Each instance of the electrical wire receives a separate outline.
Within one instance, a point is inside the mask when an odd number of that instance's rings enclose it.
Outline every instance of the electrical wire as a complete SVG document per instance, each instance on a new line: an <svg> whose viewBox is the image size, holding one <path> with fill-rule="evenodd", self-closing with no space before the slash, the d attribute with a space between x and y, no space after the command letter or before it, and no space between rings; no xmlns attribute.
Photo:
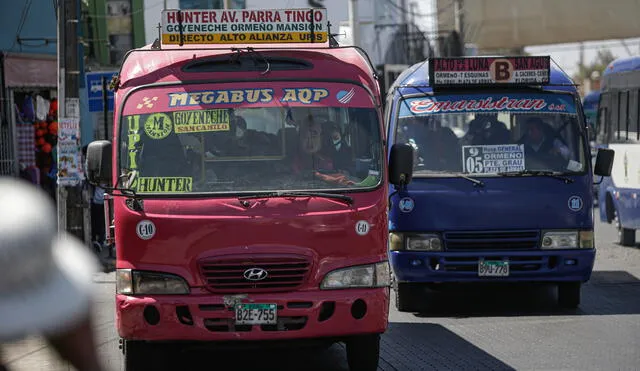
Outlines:
<svg viewBox="0 0 640 371"><path fill-rule="evenodd" d="M13 43L10 49L11 50L13 50L17 43L22 30L26 21L32 2L32 0L27 0L24 6L22 11L21 16L17 30L15 34Z"/></svg>

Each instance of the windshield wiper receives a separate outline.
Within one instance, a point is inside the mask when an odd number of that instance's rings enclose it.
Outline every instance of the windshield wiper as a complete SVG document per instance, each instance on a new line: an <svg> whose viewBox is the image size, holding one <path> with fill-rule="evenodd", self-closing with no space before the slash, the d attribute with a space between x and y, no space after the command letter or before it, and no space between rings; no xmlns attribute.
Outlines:
<svg viewBox="0 0 640 371"><path fill-rule="evenodd" d="M465 179L475 184L473 186L484 187L484 183L480 180L476 179L460 173L457 173L445 171L440 171L424 170L427 176L428 175L436 174L439 175L448 175L457 177ZM422 171L418 170L414 172L414 174L418 174Z"/></svg>
<svg viewBox="0 0 640 371"><path fill-rule="evenodd" d="M243 201L252 199L263 198L291 197L320 197L340 200L344 202L349 205L353 205L353 198L349 196L340 194L317 192L301 192L281 191L279 192L274 192L243 196L238 197L238 200Z"/></svg>
<svg viewBox="0 0 640 371"><path fill-rule="evenodd" d="M570 178L561 175L556 172L552 171L544 170L520 170L522 171L502 172L497 175L504 176L519 176L523 175L540 176L546 176L562 180L565 184L569 184L574 182L574 180Z"/></svg>
<svg viewBox="0 0 640 371"><path fill-rule="evenodd" d="M474 186L484 187L484 182L481 181L477 179L467 176L463 174L456 174L456 176L470 181L474 183Z"/></svg>

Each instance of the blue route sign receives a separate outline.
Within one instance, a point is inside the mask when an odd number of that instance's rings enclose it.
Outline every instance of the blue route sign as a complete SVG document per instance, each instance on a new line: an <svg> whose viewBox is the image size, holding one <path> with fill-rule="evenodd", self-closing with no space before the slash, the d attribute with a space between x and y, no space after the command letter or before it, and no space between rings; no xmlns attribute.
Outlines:
<svg viewBox="0 0 640 371"><path fill-rule="evenodd" d="M103 85L102 78L106 77L107 81L107 85L109 85L113 76L117 74L117 71L102 71L98 72L92 72L86 73L86 85L88 98L89 112L103 112L104 108L103 101ZM108 109L111 113L113 110L113 91L108 89L107 88Z"/></svg>

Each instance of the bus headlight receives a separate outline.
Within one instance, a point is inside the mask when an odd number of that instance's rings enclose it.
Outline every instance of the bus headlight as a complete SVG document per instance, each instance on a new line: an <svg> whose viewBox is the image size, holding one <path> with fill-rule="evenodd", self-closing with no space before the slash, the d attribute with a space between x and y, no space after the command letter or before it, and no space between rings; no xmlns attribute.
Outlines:
<svg viewBox="0 0 640 371"><path fill-rule="evenodd" d="M593 231L548 231L543 234L542 242L541 245L542 249L564 249L587 248L593 248Z"/></svg>
<svg viewBox="0 0 640 371"><path fill-rule="evenodd" d="M328 273L323 280L320 287L322 289L364 288L387 287L390 285L390 271L388 261L378 263L339 269Z"/></svg>
<svg viewBox="0 0 640 371"><path fill-rule="evenodd" d="M140 271L125 269L118 269L116 273L116 291L118 294L131 295L166 295L189 294L189 287L184 279L176 275L164 273Z"/></svg>
<svg viewBox="0 0 640 371"><path fill-rule="evenodd" d="M420 235L410 235L406 237L406 249L409 251L442 251L442 242L440 238L437 234L422 234Z"/></svg>

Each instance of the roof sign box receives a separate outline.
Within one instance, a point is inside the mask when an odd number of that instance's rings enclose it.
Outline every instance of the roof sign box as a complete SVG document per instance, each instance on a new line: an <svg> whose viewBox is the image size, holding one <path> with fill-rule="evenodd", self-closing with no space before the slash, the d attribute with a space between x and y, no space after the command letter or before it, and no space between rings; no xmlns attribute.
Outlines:
<svg viewBox="0 0 640 371"><path fill-rule="evenodd" d="M429 78L432 86L457 86L461 85L468 86L523 85L544 85L550 82L550 56L524 56L522 57L485 57L451 58L429 58Z"/></svg>
<svg viewBox="0 0 640 371"><path fill-rule="evenodd" d="M247 44L270 43L328 43L328 25L327 10L323 8L311 8L309 9L255 9L233 10L214 9L198 10L166 10L162 12L161 36L162 44L166 45L173 44L181 45L188 44Z"/></svg>

